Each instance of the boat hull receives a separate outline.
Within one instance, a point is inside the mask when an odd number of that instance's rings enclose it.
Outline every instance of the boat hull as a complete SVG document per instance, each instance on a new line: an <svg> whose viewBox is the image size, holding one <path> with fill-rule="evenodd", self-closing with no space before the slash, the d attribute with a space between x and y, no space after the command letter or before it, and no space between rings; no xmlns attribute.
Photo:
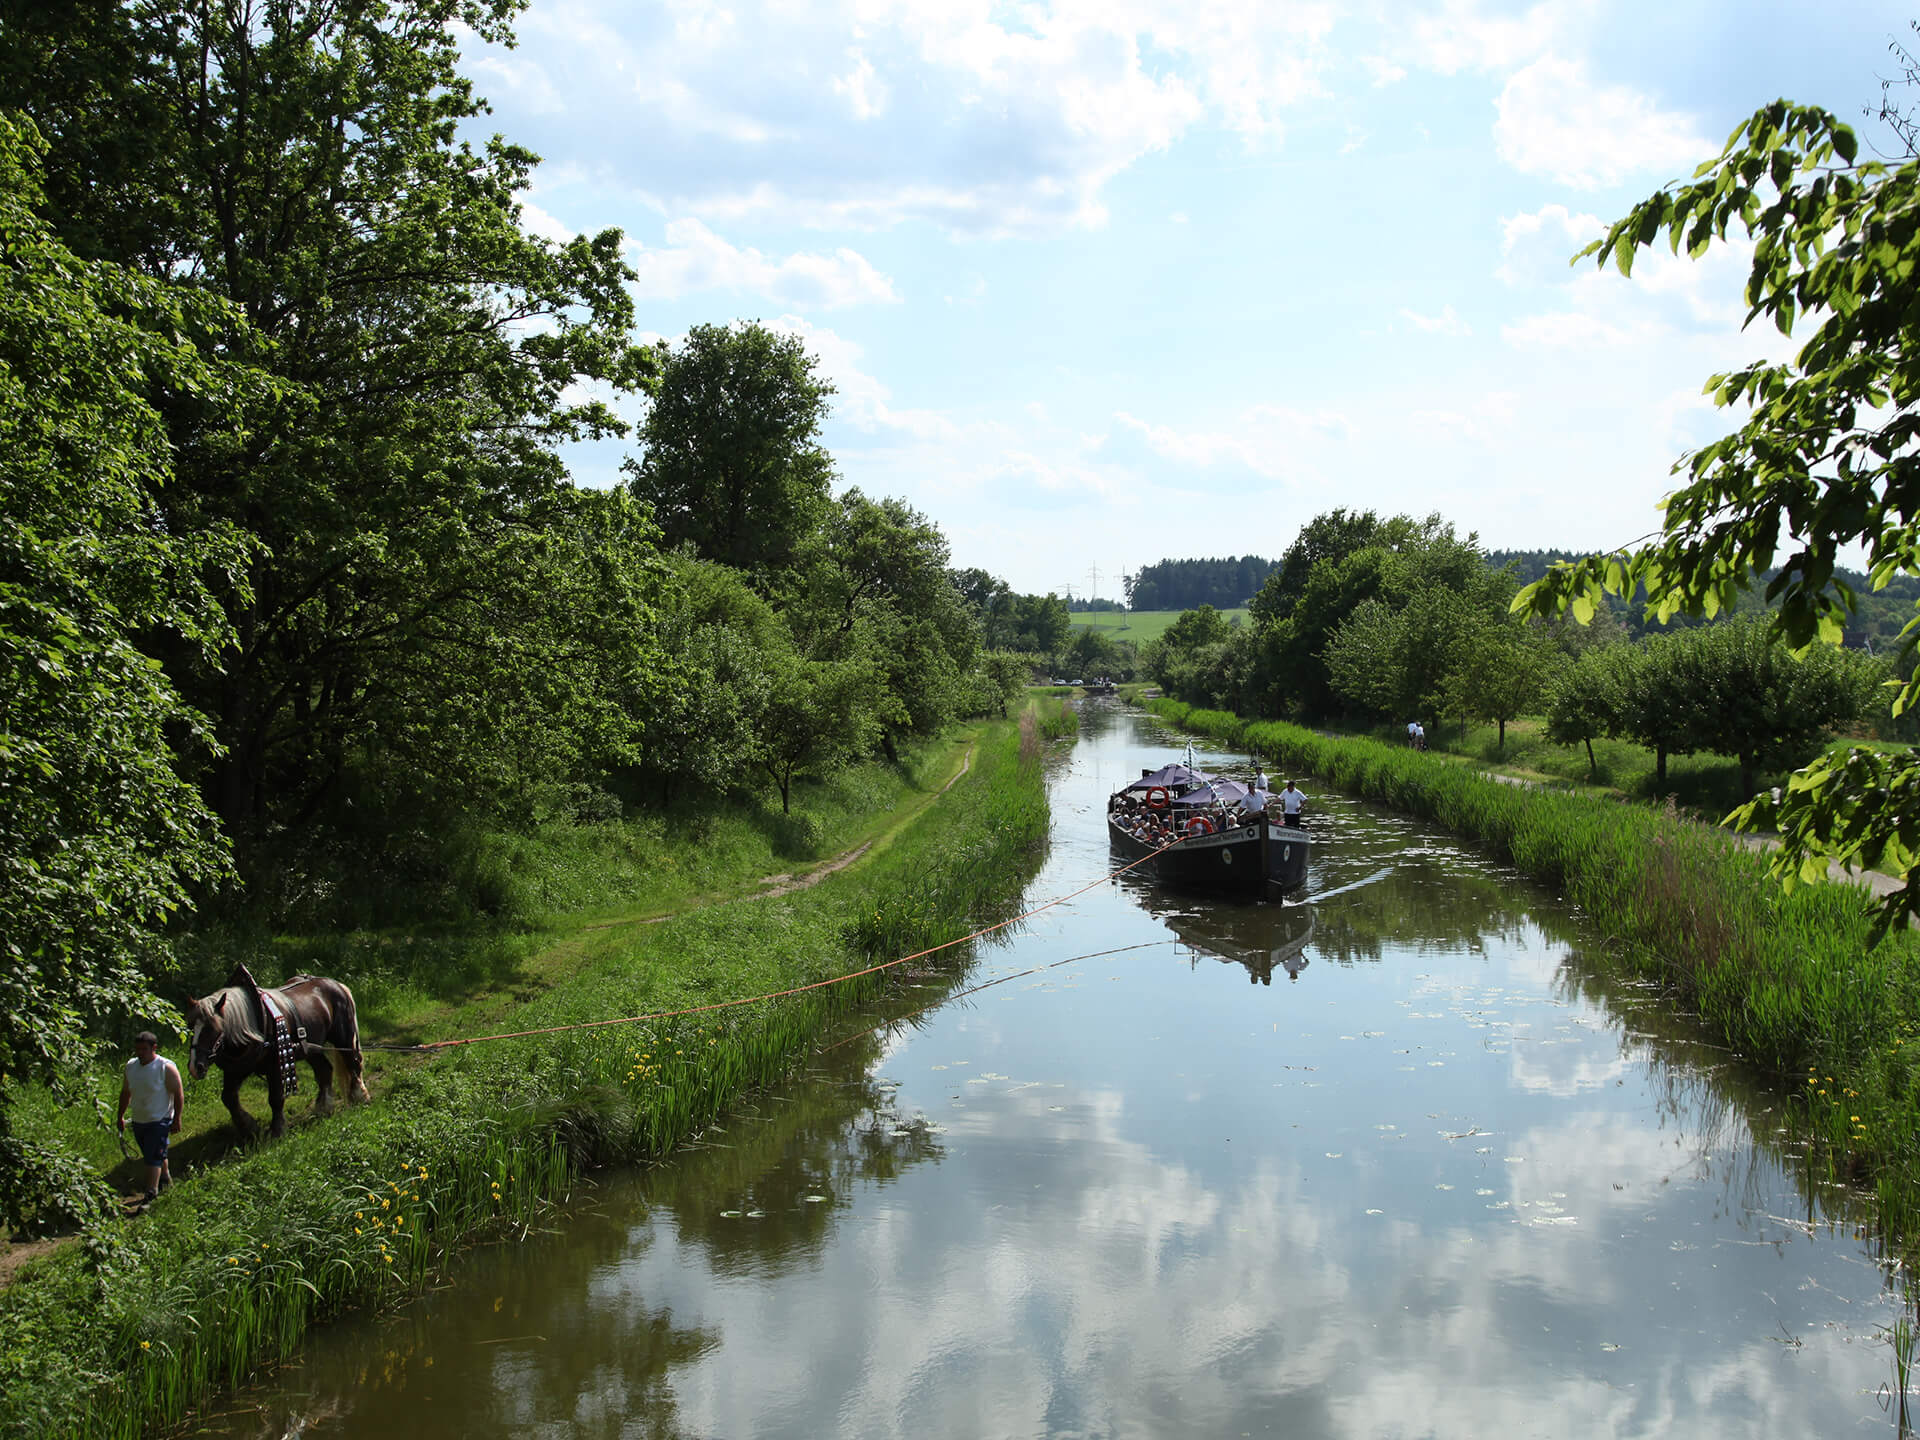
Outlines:
<svg viewBox="0 0 1920 1440"><path fill-rule="evenodd" d="M1260 896L1271 888L1292 889L1304 883L1312 841L1303 829L1269 825L1263 817L1257 825L1241 826L1213 834L1188 836L1163 851L1131 835L1109 816L1108 827L1112 850L1128 859L1144 861L1134 873L1147 873L1160 882L1185 888Z"/></svg>

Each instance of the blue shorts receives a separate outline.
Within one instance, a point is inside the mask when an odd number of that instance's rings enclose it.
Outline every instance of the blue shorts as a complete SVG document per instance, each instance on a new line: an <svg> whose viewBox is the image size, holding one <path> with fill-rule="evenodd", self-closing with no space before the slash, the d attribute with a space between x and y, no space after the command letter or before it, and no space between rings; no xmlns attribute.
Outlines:
<svg viewBox="0 0 1920 1440"><path fill-rule="evenodd" d="M169 1121L145 1122L135 1121L130 1126L145 1164L150 1167L159 1167L167 1161L171 1125Z"/></svg>

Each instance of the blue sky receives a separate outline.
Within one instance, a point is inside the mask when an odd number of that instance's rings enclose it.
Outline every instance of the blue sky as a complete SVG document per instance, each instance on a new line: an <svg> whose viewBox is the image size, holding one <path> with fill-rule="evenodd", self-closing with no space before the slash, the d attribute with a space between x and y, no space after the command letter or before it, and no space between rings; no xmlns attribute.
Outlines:
<svg viewBox="0 0 1920 1440"><path fill-rule="evenodd" d="M1884 145L1891 140L1865 118L1909 17L1892 3L1386 0L1067 0L1052 5L913 0L628 4L610 0L531 0L512 51L470 43L464 63L495 110L486 125L544 156L524 219L539 234L623 228L642 328L672 338L694 323L754 318L803 336L839 392L826 438L844 483L905 499L943 528L957 565L983 565L1021 590L1118 595L1118 573L1167 557L1282 552L1304 521L1336 505L1445 516L1492 547L1612 547L1651 531L1677 455L1727 426L1699 394L1709 373L1791 348L1771 331L1741 331L1744 248L1638 265L1632 282L1566 261L1637 200L1711 156L1742 117L1777 95L1826 106ZM613 483L625 445L573 450L583 483Z"/></svg>

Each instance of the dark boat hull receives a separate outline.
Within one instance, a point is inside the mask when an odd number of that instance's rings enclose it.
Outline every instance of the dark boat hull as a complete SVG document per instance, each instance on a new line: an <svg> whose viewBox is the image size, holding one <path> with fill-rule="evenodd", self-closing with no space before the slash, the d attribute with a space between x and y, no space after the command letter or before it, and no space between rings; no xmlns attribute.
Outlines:
<svg viewBox="0 0 1920 1440"><path fill-rule="evenodd" d="M1109 815L1108 828L1113 850L1131 860L1144 860L1133 873L1145 873L1162 882L1186 888L1259 896L1270 888L1291 889L1304 883L1311 842L1304 829L1269 825L1264 818L1255 826L1241 826L1215 834L1188 836L1170 848L1156 852L1155 847L1132 836Z"/></svg>

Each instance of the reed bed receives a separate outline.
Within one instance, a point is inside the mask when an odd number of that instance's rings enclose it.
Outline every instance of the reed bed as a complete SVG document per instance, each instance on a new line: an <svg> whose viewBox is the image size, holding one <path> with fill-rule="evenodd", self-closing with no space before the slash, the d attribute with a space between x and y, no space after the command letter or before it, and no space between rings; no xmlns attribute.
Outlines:
<svg viewBox="0 0 1920 1440"><path fill-rule="evenodd" d="M596 1166L654 1161L693 1137L746 1092L786 1076L826 1028L890 983L886 972L787 998L699 1015L462 1048L401 1070L384 1097L196 1175L137 1219L110 1218L0 1292L0 1433L129 1439L180 1421L196 1405L294 1351L312 1323L417 1293L461 1247L516 1239L552 1222L583 1174ZM808 891L694 913L656 928L513 1014L513 1030L562 1025L780 989L847 974L876 960L958 938L1005 915L1044 850L1048 816L1041 771L1014 725L984 736L971 774L876 857Z"/></svg>
<svg viewBox="0 0 1920 1440"><path fill-rule="evenodd" d="M1784 892L1765 875L1765 860L1737 846L1726 833L1661 809L1502 783L1454 763L1369 739L1330 739L1303 728L1155 699L1148 708L1175 725L1274 757L1281 764L1472 838L1573 902L1597 930L1606 962L1663 986L1715 1038L1783 1079L1804 1118L1811 1178L1872 1186L1890 1237L1904 1246L1920 1235L1920 1019L1920 943L1909 930L1874 943L1865 892L1848 885L1819 884Z"/></svg>

